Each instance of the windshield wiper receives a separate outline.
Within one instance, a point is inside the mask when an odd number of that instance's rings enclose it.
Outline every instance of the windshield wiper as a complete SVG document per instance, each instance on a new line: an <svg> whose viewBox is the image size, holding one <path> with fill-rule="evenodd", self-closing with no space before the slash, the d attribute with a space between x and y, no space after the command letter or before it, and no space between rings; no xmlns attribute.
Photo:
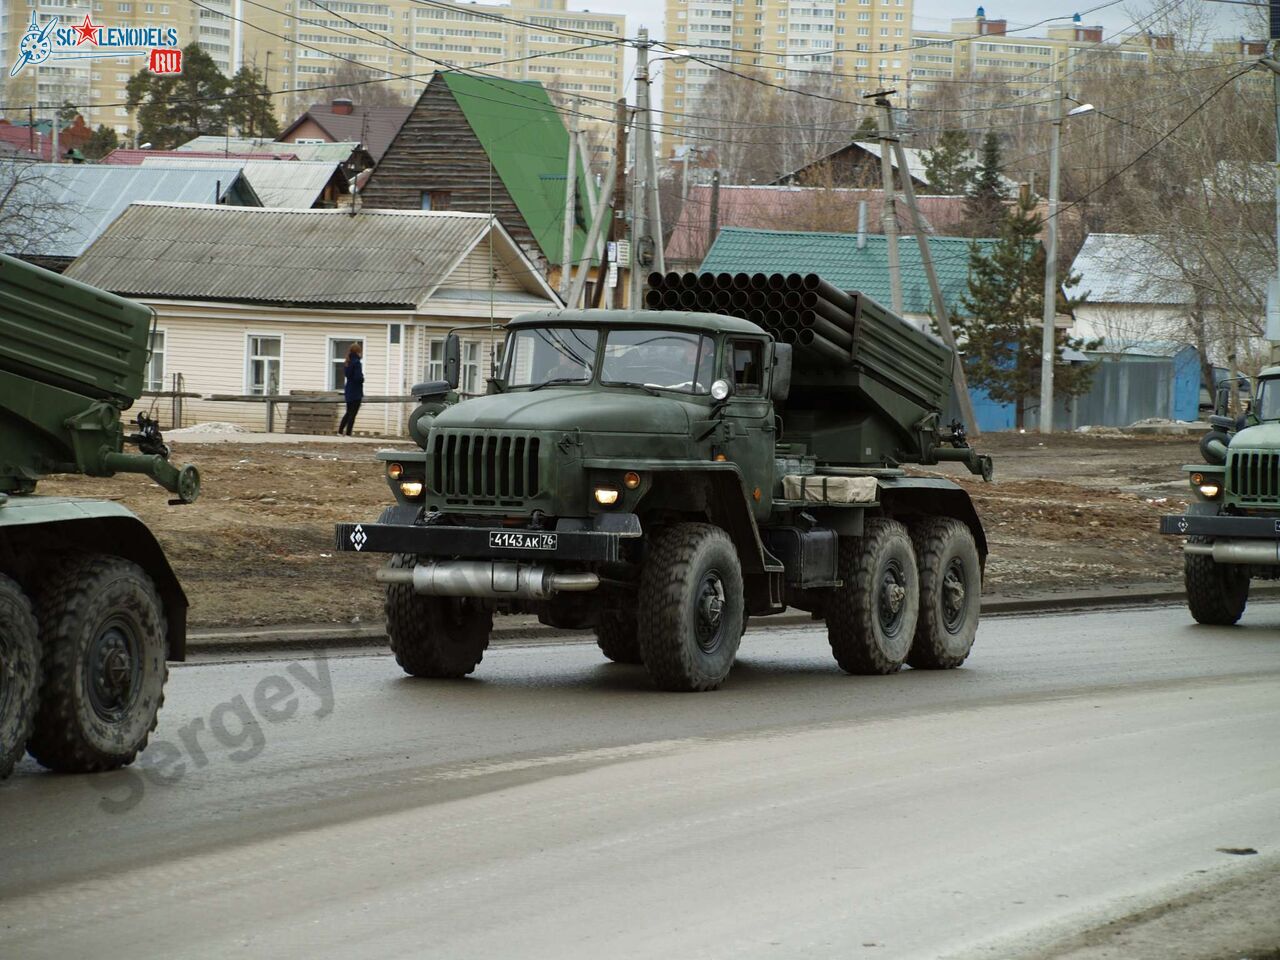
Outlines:
<svg viewBox="0 0 1280 960"><path fill-rule="evenodd" d="M588 382L585 378L580 378L558 377L541 382L531 387L529 392L537 390L549 385L574 384L582 384Z"/></svg>
<svg viewBox="0 0 1280 960"><path fill-rule="evenodd" d="M639 388L644 390L654 396L661 396L658 390L647 384L639 382L623 381L609 381L607 385L611 386L630 387Z"/></svg>

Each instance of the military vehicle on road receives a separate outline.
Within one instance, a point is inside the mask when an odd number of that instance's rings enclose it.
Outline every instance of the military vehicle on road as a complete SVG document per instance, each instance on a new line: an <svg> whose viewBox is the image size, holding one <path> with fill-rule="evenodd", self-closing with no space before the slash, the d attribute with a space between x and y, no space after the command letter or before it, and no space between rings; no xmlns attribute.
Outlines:
<svg viewBox="0 0 1280 960"><path fill-rule="evenodd" d="M1162 534L1184 537L1184 571L1188 608L1196 622L1212 625L1233 625L1244 615L1252 579L1280 578L1280 366L1263 369L1253 387L1244 414L1229 416L1229 380L1219 385L1214 414L1209 418L1212 429L1199 443L1204 463L1184 465L1194 498L1185 514L1161 517Z"/></svg>
<svg viewBox="0 0 1280 960"><path fill-rule="evenodd" d="M167 675L166 661L184 659L187 600L156 538L132 512L112 501L33 495L39 479L52 473L108 476L122 472L146 473L186 504L198 497L199 477L194 466L174 467L157 425L143 414L136 418L137 432L126 436L120 417L142 394L154 316L149 308L0 254L0 780L26 751L51 770L76 772L105 771L131 762L154 729ZM139 451L124 453L126 442Z"/></svg>
<svg viewBox="0 0 1280 960"><path fill-rule="evenodd" d="M375 522L338 525L338 549L395 555L377 575L386 585L387 631L400 666L414 676L459 677L473 672L487 647L495 612L530 613L552 627L592 629L606 658L644 665L658 687L682 691L714 689L730 672L748 617L764 617L794 606L824 620L835 659L849 673L891 673L906 664L924 668L954 668L967 657L977 626L986 543L977 513L963 487L941 476L909 476L901 465L957 461L989 479L992 465L967 445L963 428L939 422L952 385L954 351L863 295L836 290L817 276L653 277L655 310L540 312L510 322L501 366L486 395L456 402L458 337L446 342L446 380L414 388L422 403L409 425L420 450L380 452L396 502Z"/></svg>

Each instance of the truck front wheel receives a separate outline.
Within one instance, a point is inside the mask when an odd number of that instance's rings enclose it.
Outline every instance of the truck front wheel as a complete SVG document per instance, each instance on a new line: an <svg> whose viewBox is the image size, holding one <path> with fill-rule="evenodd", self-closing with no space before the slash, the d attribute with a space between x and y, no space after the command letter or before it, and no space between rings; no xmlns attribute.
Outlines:
<svg viewBox="0 0 1280 960"><path fill-rule="evenodd" d="M51 581L36 601L41 633L44 675L35 725L27 750L44 766L57 771L80 773L114 769L131 763L155 728L167 677L166 623L160 598L150 577L136 564L115 556L77 558L50 572Z"/></svg>
<svg viewBox="0 0 1280 960"><path fill-rule="evenodd" d="M825 606L829 642L835 659L842 669L851 674L888 674L898 671L906 660L916 630L919 602L919 574L910 536L902 523L884 518L866 519L863 537L840 537L838 558L839 576L844 583L832 593Z"/></svg>
<svg viewBox="0 0 1280 960"><path fill-rule="evenodd" d="M1189 610L1195 620L1200 624L1226 626L1235 624L1242 616L1247 603L1250 584L1249 566L1217 563L1210 555L1184 553L1185 584ZM1208 539L1201 537L1189 537L1189 543L1211 543Z"/></svg>
<svg viewBox="0 0 1280 960"><path fill-rule="evenodd" d="M40 649L37 624L30 603L16 583L6 576L0 575L0 780L5 779L26 748L36 711L41 674Z"/></svg>
<svg viewBox="0 0 1280 960"><path fill-rule="evenodd" d="M916 669L950 669L960 666L968 656L976 635L980 612L982 574L979 554L970 529L959 520L948 518L932 518L912 526L912 538L917 557L920 579L919 613L913 641L906 662Z"/></svg>
<svg viewBox="0 0 1280 960"><path fill-rule="evenodd" d="M386 590L385 609L389 642L398 664L408 675L426 678L460 678L472 673L481 660L489 642L493 624L492 611L480 600L471 598L439 597L417 594L409 584L392 584ZM396 554L390 562L391 568L404 569L416 566L416 557L406 554Z"/></svg>
<svg viewBox="0 0 1280 960"><path fill-rule="evenodd" d="M651 542L640 580L638 638L644 664L658 688L675 691L705 691L720 687L731 669L741 638L745 608L741 564L729 536L717 526L700 523L679 523L656 532Z"/></svg>

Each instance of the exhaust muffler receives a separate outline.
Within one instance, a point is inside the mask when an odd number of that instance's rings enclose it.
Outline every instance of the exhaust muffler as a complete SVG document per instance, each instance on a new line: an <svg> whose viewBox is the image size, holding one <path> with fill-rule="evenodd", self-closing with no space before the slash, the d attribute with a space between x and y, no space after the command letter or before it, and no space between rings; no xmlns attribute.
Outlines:
<svg viewBox="0 0 1280 960"><path fill-rule="evenodd" d="M375 575L379 582L411 585L416 593L437 596L461 596L488 599L544 599L557 592L582 592L597 589L600 583L599 575L589 572L555 572L543 565L525 564L507 561L451 561L424 561L411 568L380 568Z"/></svg>

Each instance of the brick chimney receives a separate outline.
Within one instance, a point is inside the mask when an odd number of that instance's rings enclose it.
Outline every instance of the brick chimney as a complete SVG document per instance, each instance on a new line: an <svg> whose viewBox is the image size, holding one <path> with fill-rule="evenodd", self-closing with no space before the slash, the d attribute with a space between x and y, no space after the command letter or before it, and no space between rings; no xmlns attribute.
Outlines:
<svg viewBox="0 0 1280 960"><path fill-rule="evenodd" d="M353 113L354 105L352 100L348 98L339 98L331 100L331 110L334 115L349 115Z"/></svg>

